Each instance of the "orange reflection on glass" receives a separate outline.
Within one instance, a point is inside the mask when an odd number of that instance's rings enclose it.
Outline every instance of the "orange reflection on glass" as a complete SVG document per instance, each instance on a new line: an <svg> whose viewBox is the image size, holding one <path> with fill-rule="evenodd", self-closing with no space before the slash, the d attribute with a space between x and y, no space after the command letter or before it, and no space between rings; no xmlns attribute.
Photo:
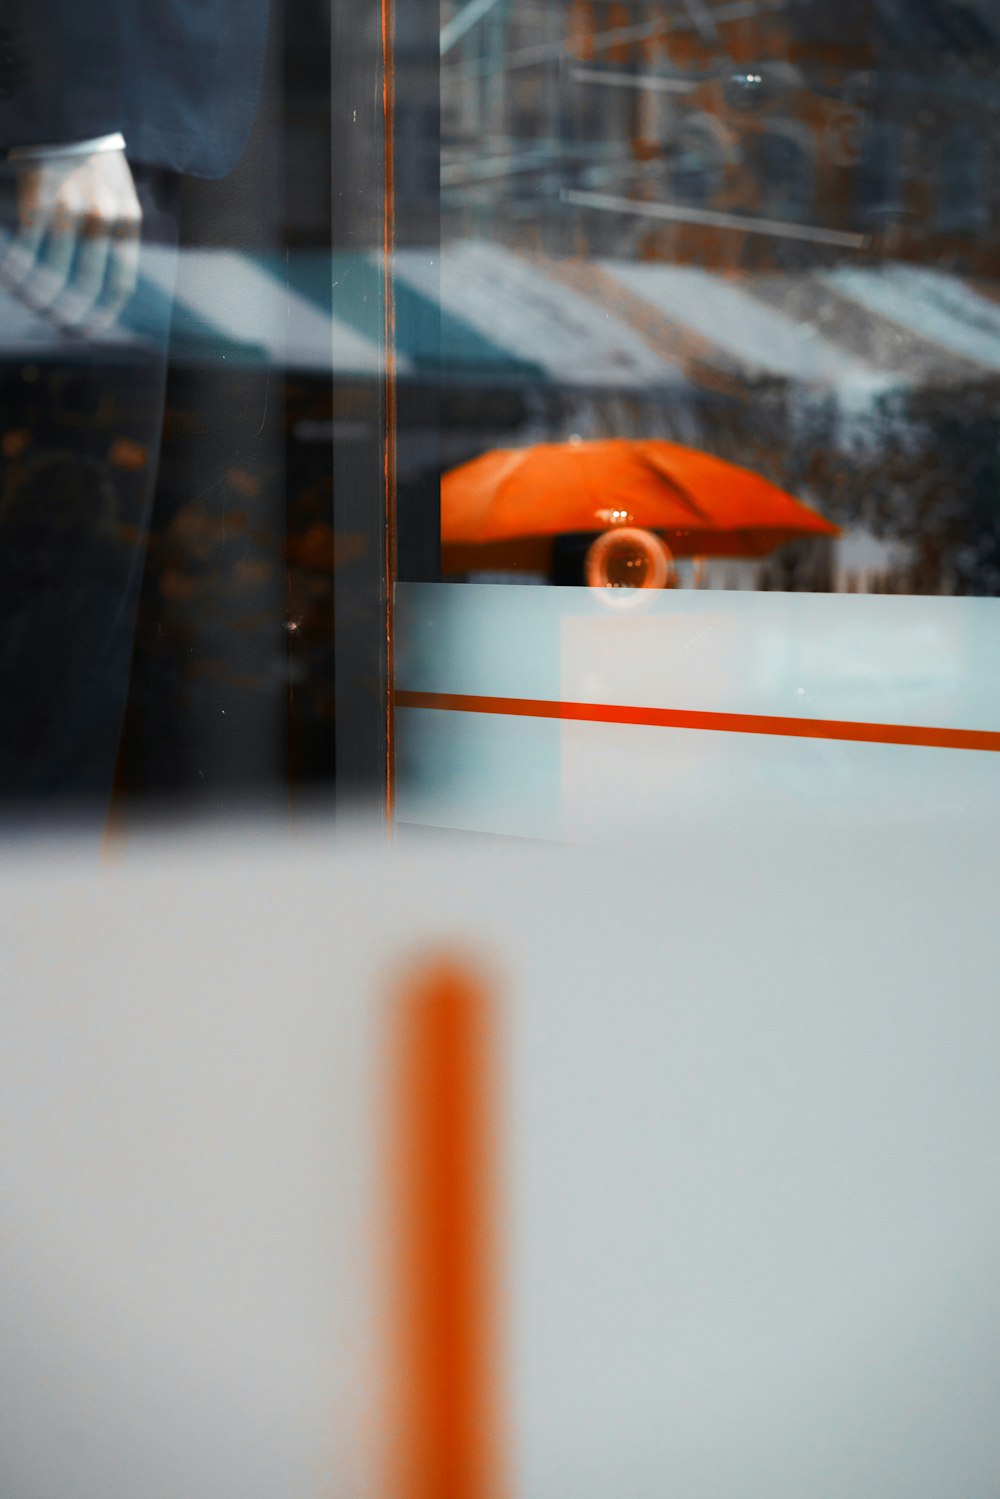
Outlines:
<svg viewBox="0 0 1000 1499"><path fill-rule="evenodd" d="M692 448L661 440L579 439L561 443L541 443L519 449L495 449L443 474L441 490L442 571L447 575L480 569L518 567L547 571L556 537L571 534L598 534L610 527L631 525L660 535L674 557L763 558L789 540L836 536L838 527L758 473Z"/></svg>

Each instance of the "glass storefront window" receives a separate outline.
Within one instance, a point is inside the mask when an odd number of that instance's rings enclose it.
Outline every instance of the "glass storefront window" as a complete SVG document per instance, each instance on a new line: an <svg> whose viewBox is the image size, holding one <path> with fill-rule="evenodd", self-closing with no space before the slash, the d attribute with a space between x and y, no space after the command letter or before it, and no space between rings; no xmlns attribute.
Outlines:
<svg viewBox="0 0 1000 1499"><path fill-rule="evenodd" d="M1000 236L997 216L1000 25L980 0L859 0L836 6L756 0L478 0L441 8L441 204L439 264L400 246L397 285L441 307L438 446L442 585L426 571L401 586L398 666L400 804L413 820L565 838L646 826L655 837L676 817L713 818L776 799L790 808L875 800L876 755L779 749L774 736L886 735L899 779L885 805L948 798L949 775L982 807L972 759L952 756L940 782L907 781L909 743L989 746L997 725L982 664L996 625L1000 424ZM732 734L715 770L701 729ZM771 735L751 753L744 733ZM831 631L827 653L805 645Z"/></svg>
<svg viewBox="0 0 1000 1499"><path fill-rule="evenodd" d="M3 499L10 696L7 797L12 806L80 800L106 807L113 780L119 806L235 810L240 805L390 804L393 587L439 583L701 592L994 596L1000 571L995 514L1000 366L997 199L1000 34L982 0L855 0L839 7L765 0L405 0L355 16L315 0L258 5L240 37L240 73L229 78L196 22L177 17L172 56L198 53L182 80L142 99L126 59L146 53L149 77L165 77L142 6L119 47L97 56L83 21L67 16L63 42L47 42L30 26L10 46L36 62L35 83L11 63L0 108L7 134ZM30 154L121 135L144 226L138 265L132 211L117 213L110 253L52 232L44 197L72 157L42 182ZM100 329L73 327L79 277L97 287ZM28 180L41 184L41 240L18 234ZM76 47L78 90L56 88Z"/></svg>
<svg viewBox="0 0 1000 1499"><path fill-rule="evenodd" d="M0 997L0 1347L0 1499L585 1499L635 1495L993 1499L1000 1462L991 1313L1000 1250L995 901L1000 798L1000 16L994 0L49 0L0 0Z"/></svg>
<svg viewBox="0 0 1000 1499"><path fill-rule="evenodd" d="M5 577L0 604L0 799L12 827L68 820L99 832L113 804L115 821L289 811L386 802L388 529L385 245L392 218L386 148L392 117L380 91L391 45L376 7L351 17L319 0L116 5L102 2L85 10L60 2L43 28L26 6L10 16L0 66L0 145L4 148L0 338L4 395L0 511ZM401 206L437 201L437 149L425 100L402 100L416 115L400 137ZM428 101L436 118L436 64Z"/></svg>

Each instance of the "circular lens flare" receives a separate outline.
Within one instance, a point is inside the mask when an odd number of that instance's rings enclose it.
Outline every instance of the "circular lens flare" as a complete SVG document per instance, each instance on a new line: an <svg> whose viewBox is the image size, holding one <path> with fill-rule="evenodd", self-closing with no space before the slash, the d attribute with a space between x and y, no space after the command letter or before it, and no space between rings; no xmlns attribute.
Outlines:
<svg viewBox="0 0 1000 1499"><path fill-rule="evenodd" d="M635 527L618 527L603 533L593 542L586 555L584 567L586 584L592 588L614 588L645 589L666 587L670 580L672 555L662 540L650 531Z"/></svg>

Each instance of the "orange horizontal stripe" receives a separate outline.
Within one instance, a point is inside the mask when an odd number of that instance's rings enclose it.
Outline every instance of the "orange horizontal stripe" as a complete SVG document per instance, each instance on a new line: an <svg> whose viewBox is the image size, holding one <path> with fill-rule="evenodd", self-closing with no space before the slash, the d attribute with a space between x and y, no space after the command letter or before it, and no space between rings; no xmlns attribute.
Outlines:
<svg viewBox="0 0 1000 1499"><path fill-rule="evenodd" d="M394 697L395 707L601 723L610 723L787 737L1000 752L1000 731L973 730L676 709L669 709L533 699L396 690Z"/></svg>

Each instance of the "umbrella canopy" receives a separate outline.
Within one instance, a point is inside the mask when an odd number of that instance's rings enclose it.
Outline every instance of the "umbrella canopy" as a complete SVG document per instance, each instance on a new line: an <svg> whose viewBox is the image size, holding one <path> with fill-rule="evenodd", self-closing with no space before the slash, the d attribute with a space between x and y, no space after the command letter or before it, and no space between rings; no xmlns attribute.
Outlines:
<svg viewBox="0 0 1000 1499"><path fill-rule="evenodd" d="M510 567L546 568L555 536L572 533L599 533L618 526L634 526L657 532L676 556L762 557L788 540L838 534L839 528L761 476L697 450L664 441L611 439L536 445L525 449L495 449L445 474L442 483L442 557L444 572Z"/></svg>

